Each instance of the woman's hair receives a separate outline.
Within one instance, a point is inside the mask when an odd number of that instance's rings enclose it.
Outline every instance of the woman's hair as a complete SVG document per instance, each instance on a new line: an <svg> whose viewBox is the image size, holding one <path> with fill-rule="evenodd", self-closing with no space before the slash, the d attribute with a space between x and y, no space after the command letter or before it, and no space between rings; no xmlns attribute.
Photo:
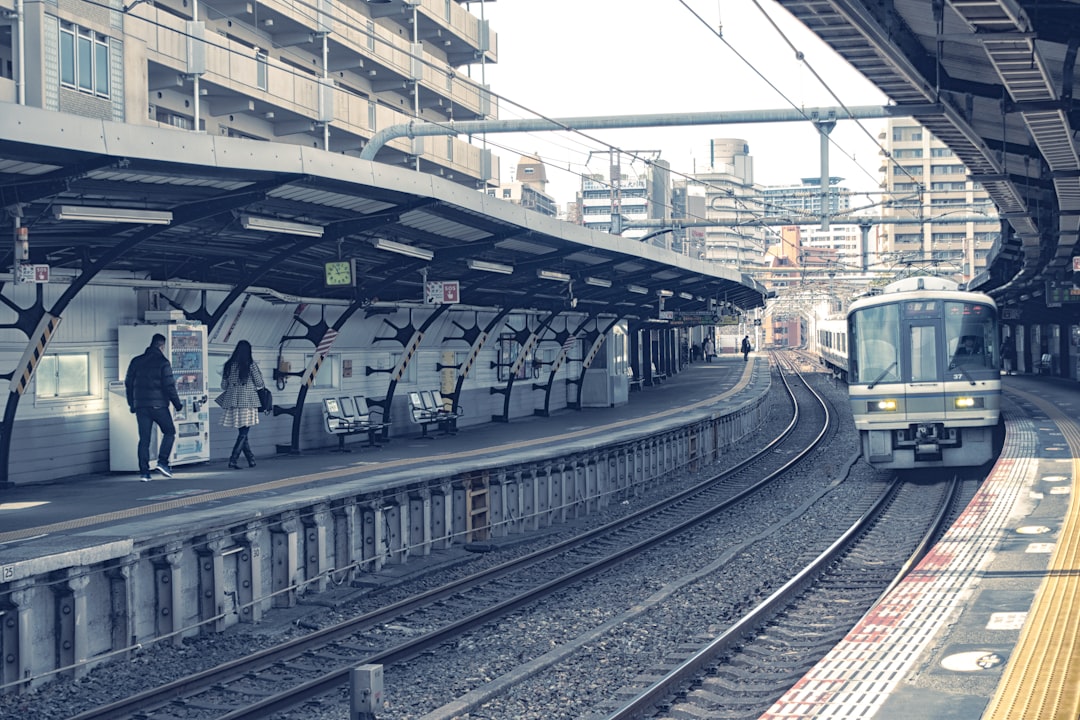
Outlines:
<svg viewBox="0 0 1080 720"><path fill-rule="evenodd" d="M251 364L253 363L251 346L249 342L245 340L241 340L237 344L229 359L227 360L223 369L223 375L227 377L230 373L234 364L238 367L238 379L240 384L244 384L248 382L250 375Z"/></svg>

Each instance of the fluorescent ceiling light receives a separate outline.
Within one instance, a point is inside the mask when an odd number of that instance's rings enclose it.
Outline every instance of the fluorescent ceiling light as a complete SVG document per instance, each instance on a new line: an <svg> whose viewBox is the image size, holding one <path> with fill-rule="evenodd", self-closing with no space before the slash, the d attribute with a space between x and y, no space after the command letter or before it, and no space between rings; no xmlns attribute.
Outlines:
<svg viewBox="0 0 1080 720"><path fill-rule="evenodd" d="M433 259L434 255L433 251L418 247L396 242L383 238L377 238L373 244L376 249L392 252L410 257L429 261Z"/></svg>
<svg viewBox="0 0 1080 720"><path fill-rule="evenodd" d="M679 297L686 300L691 300L695 297L692 294L684 292L680 292Z"/></svg>
<svg viewBox="0 0 1080 720"><path fill-rule="evenodd" d="M587 276L583 281L588 285L599 287L610 288L612 285L612 281L607 279Z"/></svg>
<svg viewBox="0 0 1080 720"><path fill-rule="evenodd" d="M648 294L648 289L644 287L632 284L629 284L626 289L630 292L638 294Z"/></svg>
<svg viewBox="0 0 1080 720"><path fill-rule="evenodd" d="M503 274L512 274L515 269L511 266L503 264L474 259L467 259L467 266L472 270L489 272Z"/></svg>
<svg viewBox="0 0 1080 720"><path fill-rule="evenodd" d="M241 215L240 219L243 229L267 232L278 232L295 235L311 237L322 237L324 230L322 226L294 222L264 217L248 215Z"/></svg>
<svg viewBox="0 0 1080 720"><path fill-rule="evenodd" d="M92 206L60 205L53 208L53 217L58 220L74 220L104 222L168 225L172 222L172 213L168 211L155 211L131 208L98 207Z"/></svg>
<svg viewBox="0 0 1080 720"><path fill-rule="evenodd" d="M538 278L563 282L567 282L571 279L569 275L558 271L540 269L536 271Z"/></svg>
<svg viewBox="0 0 1080 720"><path fill-rule="evenodd" d="M657 291L657 295L660 297L668 298L673 296L673 292L669 290L662 289Z"/></svg>

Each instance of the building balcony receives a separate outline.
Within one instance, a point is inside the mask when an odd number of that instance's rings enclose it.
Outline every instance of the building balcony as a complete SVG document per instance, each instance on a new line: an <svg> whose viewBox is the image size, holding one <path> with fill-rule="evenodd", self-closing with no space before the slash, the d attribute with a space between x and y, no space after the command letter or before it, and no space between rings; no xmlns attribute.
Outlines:
<svg viewBox="0 0 1080 720"><path fill-rule="evenodd" d="M496 63L498 58L496 33L492 32L487 22L476 17L455 2L443 0L421 0L417 6L418 33L419 39L442 47L448 63L455 67L480 61L482 56L487 63ZM373 18L388 18L401 25L411 24L413 9L411 3L405 0L393 0L387 3L372 4L367 7Z"/></svg>
<svg viewBox="0 0 1080 720"><path fill-rule="evenodd" d="M344 73L336 73L328 80L277 57L258 53L244 41L208 33L199 90L202 119L209 133L294 143L321 145L324 124L330 124L328 150L335 152L358 152L378 129L413 121L411 104L404 105L405 112L375 101L375 94L365 97L336 82ZM151 107L149 120L182 127L194 127L192 100L195 92L191 69L201 61L188 55L187 21L155 8L147 8L147 14L155 15L153 23L129 23L136 28L144 28L142 35L128 33L141 39L146 49L147 104ZM388 144L387 162L406 162L419 151L431 156L421 158L421 168L467 184L494 171L491 181L498 182L497 162L489 160L490 155L456 138L434 137L414 140L400 138ZM421 99L426 95L421 84Z"/></svg>
<svg viewBox="0 0 1080 720"><path fill-rule="evenodd" d="M263 0L259 3L235 2L212 6L205 17L207 45L218 44L221 38L233 38L252 48L257 47L309 73L322 74L322 35L327 39L327 71L335 80L372 94L392 92L411 96L413 81L419 84L421 109L438 109L442 118L483 119L492 115L491 95L483 86L456 72L445 58L445 48L441 43L431 53L423 43L415 49L410 40L342 3L332 5L326 0L315 0L317 11L313 12L308 2L296 3L285 0ZM170 16L181 23L190 18L189 5L182 0L162 0L154 6L138 6L133 12L156 23ZM177 26L174 21L141 30L139 26L147 24L132 20L125 23L125 30L134 35L164 35ZM187 43L186 36L170 41L160 38L153 42ZM167 49L168 54L187 53L185 49Z"/></svg>

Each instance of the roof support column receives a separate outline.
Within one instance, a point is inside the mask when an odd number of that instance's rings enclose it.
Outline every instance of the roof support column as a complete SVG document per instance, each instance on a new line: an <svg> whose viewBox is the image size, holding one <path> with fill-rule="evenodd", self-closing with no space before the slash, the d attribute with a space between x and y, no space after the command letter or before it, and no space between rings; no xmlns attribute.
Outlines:
<svg viewBox="0 0 1080 720"><path fill-rule="evenodd" d="M821 119L816 117L813 121L819 132L820 138L821 201L822 205L821 214L822 219L821 230L828 231L830 226L830 202L831 189L829 165L829 135L836 125L835 118Z"/></svg>

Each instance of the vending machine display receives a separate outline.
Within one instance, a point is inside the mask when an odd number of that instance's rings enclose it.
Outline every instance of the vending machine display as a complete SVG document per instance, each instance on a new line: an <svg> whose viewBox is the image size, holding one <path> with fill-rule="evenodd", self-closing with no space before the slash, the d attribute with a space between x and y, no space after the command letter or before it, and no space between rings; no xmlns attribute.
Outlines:
<svg viewBox="0 0 1080 720"><path fill-rule="evenodd" d="M173 413L176 437L169 464L175 466L209 460L209 425L207 364L208 360L206 327L200 324L181 324L172 323L120 326L118 334L118 364L120 379L110 384L110 466L113 471L138 471L137 451L138 433L136 419L127 406L124 378L130 361L145 351L155 333L166 336L165 352L170 361L182 409ZM156 427L150 449L152 465L156 460L158 440Z"/></svg>

